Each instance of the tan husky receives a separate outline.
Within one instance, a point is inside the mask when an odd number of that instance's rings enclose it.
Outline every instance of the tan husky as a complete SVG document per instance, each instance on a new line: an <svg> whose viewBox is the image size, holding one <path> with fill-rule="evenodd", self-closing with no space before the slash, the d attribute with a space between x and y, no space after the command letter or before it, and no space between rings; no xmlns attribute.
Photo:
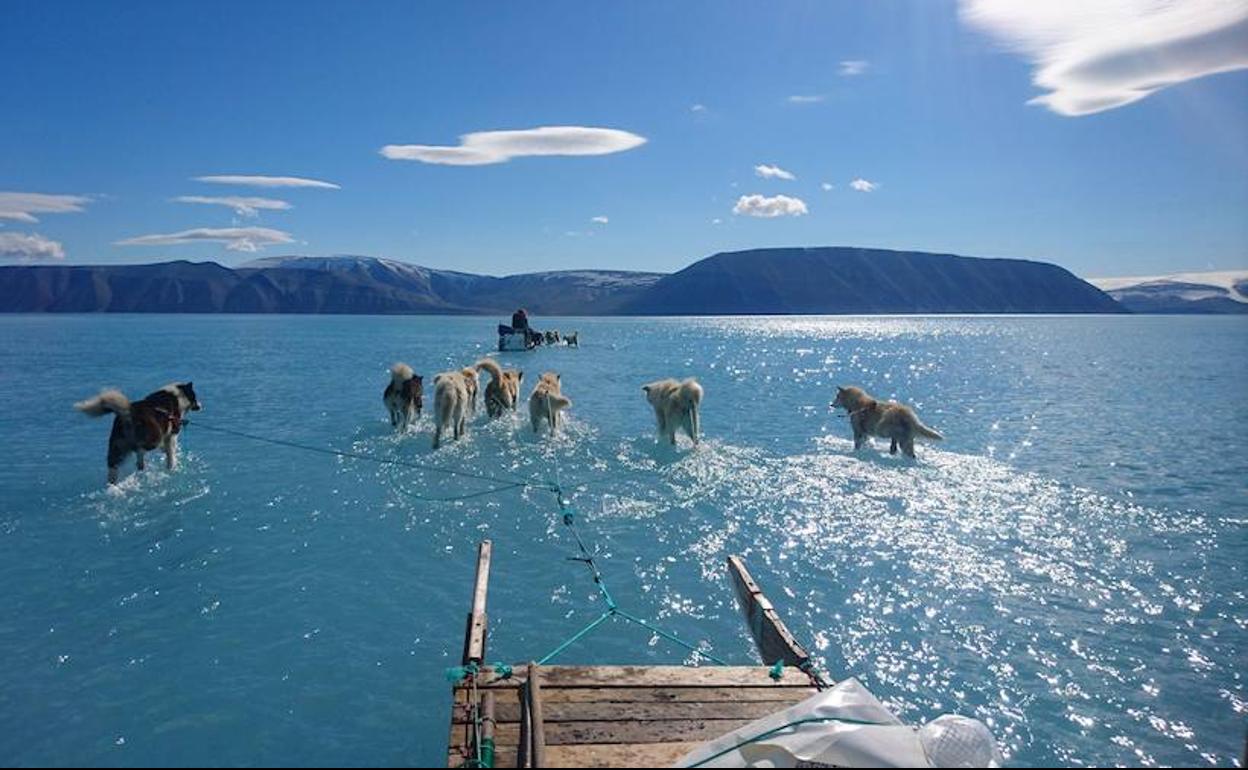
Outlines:
<svg viewBox="0 0 1248 770"><path fill-rule="evenodd" d="M561 411L571 406L572 402L561 394L561 376L553 372L547 372L542 375L530 397L529 403L531 423L535 434L539 431L540 423L544 420L548 422L552 435L557 432Z"/></svg>
<svg viewBox="0 0 1248 770"><path fill-rule="evenodd" d="M668 438L672 445L676 445L676 433L678 428L683 429L696 446L700 440L700 404L704 394L703 389L695 379L690 378L683 381L672 379L661 380L642 386L648 401L654 409L659 434Z"/></svg>
<svg viewBox="0 0 1248 770"><path fill-rule="evenodd" d="M471 412L476 391L476 371L472 369L463 369L437 374L434 379L434 412L435 430L432 448L437 449L440 445L443 433L449 430L457 441L466 431L466 424Z"/></svg>
<svg viewBox="0 0 1248 770"><path fill-rule="evenodd" d="M857 387L837 387L837 395L831 407L844 407L849 414L854 435L854 446L857 451L870 436L891 439L890 454L895 454L899 446L908 457L916 458L914 444L916 436L942 441L943 436L922 423L910 407L890 401L879 401Z"/></svg>
<svg viewBox="0 0 1248 770"><path fill-rule="evenodd" d="M492 376L484 391L484 402L490 419L499 417L507 410L514 410L518 404L520 386L523 379L523 371L511 369L505 371L492 359L486 358L476 363L475 368L487 372Z"/></svg>

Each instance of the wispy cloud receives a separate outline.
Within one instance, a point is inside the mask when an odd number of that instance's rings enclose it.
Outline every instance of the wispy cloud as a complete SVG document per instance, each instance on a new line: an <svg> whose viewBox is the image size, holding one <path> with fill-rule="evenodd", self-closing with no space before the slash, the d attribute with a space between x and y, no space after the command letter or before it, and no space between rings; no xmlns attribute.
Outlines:
<svg viewBox="0 0 1248 770"><path fill-rule="evenodd" d="M807 214L808 210L805 202L798 198L781 195L766 197L760 194L740 196L733 209L733 214L765 218L772 218L784 216L799 216Z"/></svg>
<svg viewBox="0 0 1248 770"><path fill-rule="evenodd" d="M297 177L249 175L210 175L206 176L194 177L195 181L210 183L267 188L279 188L283 187L294 188L340 189L339 185L326 181Z"/></svg>
<svg viewBox="0 0 1248 770"><path fill-rule="evenodd" d="M808 95L792 95L787 98L787 102L795 104L806 104L817 103L825 101L827 95L821 94L812 94Z"/></svg>
<svg viewBox="0 0 1248 770"><path fill-rule="evenodd" d="M848 184L853 189L860 192L872 192L878 189L879 184L862 178L856 178Z"/></svg>
<svg viewBox="0 0 1248 770"><path fill-rule="evenodd" d="M796 176L790 172L777 166L773 165L760 164L754 167L755 173L758 177L769 179L795 180Z"/></svg>
<svg viewBox="0 0 1248 770"><path fill-rule="evenodd" d="M831 191L834 187L833 183L826 182L821 183L821 188L825 191Z"/></svg>
<svg viewBox="0 0 1248 770"><path fill-rule="evenodd" d="M283 200L259 197L250 197L228 196L219 197L203 196L180 196L172 199L176 202L227 206L240 216L251 217L257 217L260 210L288 210L292 208L291 204Z"/></svg>
<svg viewBox="0 0 1248 770"><path fill-rule="evenodd" d="M381 154L388 159L417 161L425 163L447 165L482 165L506 162L512 158L534 156L588 156L612 154L636 148L648 141L643 137L623 130L580 126L549 126L530 129L478 132L462 135L459 146L414 145L387 145L381 149Z"/></svg>
<svg viewBox="0 0 1248 770"><path fill-rule="evenodd" d="M0 220L7 220L34 223L39 221L35 214L81 212L86 204L90 202L90 197L75 195L60 195L20 192L0 192Z"/></svg>
<svg viewBox="0 0 1248 770"><path fill-rule="evenodd" d="M225 244L226 250L246 252L255 252L267 246L294 242L290 234L279 230L257 227L245 228L198 228L167 234L155 234L140 236L119 241L114 245L131 246L162 246L206 242L217 242Z"/></svg>
<svg viewBox="0 0 1248 770"><path fill-rule="evenodd" d="M65 254L62 244L38 234L31 234L11 232L0 232L0 258L16 260L20 262L29 262L51 260L61 260L65 258Z"/></svg>
<svg viewBox="0 0 1248 770"><path fill-rule="evenodd" d="M609 218L604 215L599 215L591 218L592 223L601 224L605 225L609 223Z"/></svg>
<svg viewBox="0 0 1248 770"><path fill-rule="evenodd" d="M719 218L714 218L711 220L711 224L716 225L722 224L723 219Z"/></svg>
<svg viewBox="0 0 1248 770"><path fill-rule="evenodd" d="M703 104L697 103L690 106L690 111L695 113L706 112L708 108Z"/></svg>
<svg viewBox="0 0 1248 770"><path fill-rule="evenodd" d="M991 36L1008 49L1021 54L1034 64L1033 83L1048 92L1029 100L1064 116L1087 115L1127 105L1167 87L1210 74L1248 68L1248 5L1240 0L1188 0L1164 3L1158 0L1117 0L1113 2L1088 2L1084 0L960 0L960 17L967 23Z"/></svg>
<svg viewBox="0 0 1248 770"><path fill-rule="evenodd" d="M869 68L869 62L865 60L844 60L840 62L838 70L839 75L845 77L852 77L864 74Z"/></svg>

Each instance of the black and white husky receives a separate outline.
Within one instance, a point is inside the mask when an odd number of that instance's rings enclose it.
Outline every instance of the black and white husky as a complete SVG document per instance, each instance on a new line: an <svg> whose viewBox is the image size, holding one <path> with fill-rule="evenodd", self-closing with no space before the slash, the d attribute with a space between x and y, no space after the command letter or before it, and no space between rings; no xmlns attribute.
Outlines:
<svg viewBox="0 0 1248 770"><path fill-rule="evenodd" d="M423 408L423 377L415 373L409 365L402 363L396 363L391 368L391 380L383 392L383 400L389 412L392 424L401 432L406 432L411 424L420 416Z"/></svg>
<svg viewBox="0 0 1248 770"><path fill-rule="evenodd" d="M119 390L105 390L97 396L75 404L76 409L92 417L98 417L110 413L115 415L107 451L108 484L117 484L120 464L132 453L136 455L137 470L145 469L145 453L159 447L164 449L167 467L172 470L176 467L177 439L186 412L202 409L191 382L170 384L138 401L130 402Z"/></svg>

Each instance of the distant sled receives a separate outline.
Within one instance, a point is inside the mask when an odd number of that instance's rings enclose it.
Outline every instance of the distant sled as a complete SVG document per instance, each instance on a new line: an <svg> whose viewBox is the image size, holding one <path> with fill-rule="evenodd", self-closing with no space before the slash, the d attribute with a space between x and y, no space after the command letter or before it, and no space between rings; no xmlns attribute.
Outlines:
<svg viewBox="0 0 1248 770"><path fill-rule="evenodd" d="M536 345L531 336L524 330L517 330L503 324L498 324L498 331L499 338L498 347L499 352L518 351L532 350Z"/></svg>

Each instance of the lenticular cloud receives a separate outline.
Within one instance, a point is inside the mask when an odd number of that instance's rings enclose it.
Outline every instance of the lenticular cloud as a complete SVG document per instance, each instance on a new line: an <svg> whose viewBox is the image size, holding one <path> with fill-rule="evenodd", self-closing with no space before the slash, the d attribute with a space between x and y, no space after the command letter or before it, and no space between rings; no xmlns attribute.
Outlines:
<svg viewBox="0 0 1248 770"><path fill-rule="evenodd" d="M1123 0L1092 2L1085 0L962 0L959 11L963 20L1034 62L1033 82L1047 92L1030 100L1064 116L1087 115L1130 104L1169 86L1216 73L1248 68L1248 4L1240 0Z"/></svg>
<svg viewBox="0 0 1248 770"><path fill-rule="evenodd" d="M380 150L385 158L397 160L412 160L425 163L447 165L485 165L505 162L513 158L531 156L588 156L618 153L638 147L648 141L643 137L626 131L615 129L574 126L551 126L532 129L478 132L462 135L459 146L415 145L387 145Z"/></svg>

